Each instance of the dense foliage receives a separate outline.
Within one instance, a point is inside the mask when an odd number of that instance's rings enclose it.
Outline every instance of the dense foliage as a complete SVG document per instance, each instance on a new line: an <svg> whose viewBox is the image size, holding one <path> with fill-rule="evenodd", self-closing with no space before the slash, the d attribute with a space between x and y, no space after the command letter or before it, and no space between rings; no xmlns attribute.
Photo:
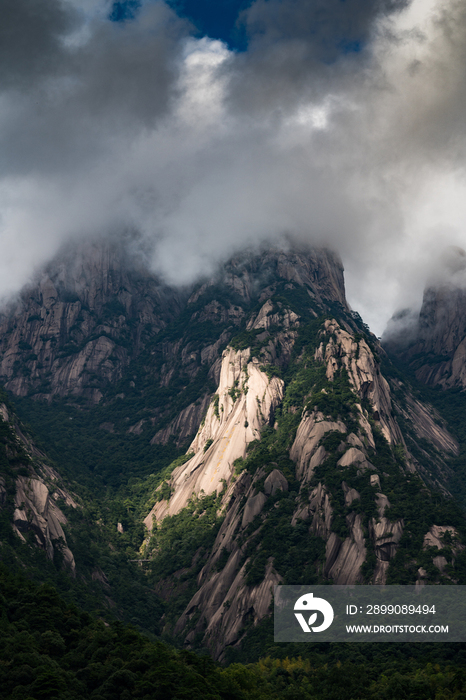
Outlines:
<svg viewBox="0 0 466 700"><path fill-rule="evenodd" d="M52 586L32 584L21 575L14 575L0 564L0 698L11 700L111 700L204 698L210 700L381 700L431 698L437 700L463 700L466 696L466 669L462 652L456 644L449 654L445 646L437 656L431 645L412 646L405 654L400 647L387 654L386 645L373 645L366 656L359 645L295 645L299 654L295 657L276 658L277 649L272 649L272 654L257 663L245 665L238 663L222 668L208 657L177 649L158 641L151 641L131 627L114 621L106 623L65 602Z"/></svg>

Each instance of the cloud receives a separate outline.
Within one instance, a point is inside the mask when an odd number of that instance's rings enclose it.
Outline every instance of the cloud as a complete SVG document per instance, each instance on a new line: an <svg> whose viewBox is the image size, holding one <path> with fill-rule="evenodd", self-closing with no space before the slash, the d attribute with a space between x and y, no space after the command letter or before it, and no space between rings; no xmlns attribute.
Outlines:
<svg viewBox="0 0 466 700"><path fill-rule="evenodd" d="M17 291L66 241L84 236L118 235L126 231L137 231L152 268L169 282L185 284L210 271L238 249L283 241L289 234L337 249L346 265L350 302L379 334L395 307L416 304L441 244L464 245L465 204L464 161L465 51L466 11L460 1L415 0L410 6L406 2L257 0L237 18L249 36L248 51L233 51L221 42L192 36L193 28L163 2L146 2L133 20L117 23L108 21L111 3L94 0L17 0L5 15L17 40L3 50L0 73L0 296Z"/></svg>
<svg viewBox="0 0 466 700"><path fill-rule="evenodd" d="M54 74L60 70L63 58L62 39L76 27L77 17L71 9L58 0L50 0L46 2L37 2L33 0L3 0L1 9L2 19L0 26L0 84L2 88L18 88L29 89L34 82L45 74Z"/></svg>
<svg viewBox="0 0 466 700"><path fill-rule="evenodd" d="M379 18L388 16L403 9L409 4L408 0L338 0L315 0L311 3L304 0L257 0L248 8L242 12L239 22L245 24L250 40L250 47L253 54L259 53L280 54L289 61L297 65L301 57L291 51L282 53L284 45L289 44L294 51L299 46L303 47L308 63L300 67L301 72L308 74L310 65L328 65L351 53L360 53L373 37L375 23Z"/></svg>
<svg viewBox="0 0 466 700"><path fill-rule="evenodd" d="M0 146L4 171L8 175L53 174L62 171L72 174L85 162L86 168L89 163L124 144L142 128L151 128L159 117L167 111L172 90L178 71L179 40L187 34L188 28L163 2L146 7L137 21L122 25L97 17L88 22L86 43L64 42L64 37L50 31L50 57L44 60L43 71L38 75L35 58L36 46L44 44L40 36L37 42L32 41L31 55L22 64L22 80L13 84L8 80L1 85L0 99L4 107L0 121ZM62 26L58 21L66 12L57 2L54 30ZM12 55L4 66L5 72L14 59ZM29 0L18 0L18 5L29 4ZM37 3L49 7L48 2ZM19 72L13 67L13 75Z"/></svg>

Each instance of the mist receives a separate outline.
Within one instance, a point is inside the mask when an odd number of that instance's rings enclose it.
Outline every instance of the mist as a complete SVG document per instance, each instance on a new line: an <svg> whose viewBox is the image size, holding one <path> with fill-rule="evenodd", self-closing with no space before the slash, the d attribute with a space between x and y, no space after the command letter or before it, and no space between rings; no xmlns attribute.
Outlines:
<svg viewBox="0 0 466 700"><path fill-rule="evenodd" d="M0 295L4 300L15 294L70 240L135 232L151 268L170 284L187 284L208 273L241 248L286 244L289 235L337 250L344 261L349 302L379 336L394 310L420 305L424 285L434 274L442 250L448 246L466 247L465 129L466 83L466 9L460 1L369 2L357 1L256 0L238 16L238 25L249 39L244 51L198 33L192 23L162 2L145 2L134 18L121 23L109 21L110 3L97 0L4 0L0 38Z"/></svg>

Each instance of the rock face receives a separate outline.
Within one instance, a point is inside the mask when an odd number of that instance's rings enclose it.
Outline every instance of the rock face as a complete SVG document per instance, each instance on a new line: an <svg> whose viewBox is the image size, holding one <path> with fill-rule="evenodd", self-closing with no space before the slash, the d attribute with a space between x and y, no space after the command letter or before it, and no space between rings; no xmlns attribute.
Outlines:
<svg viewBox="0 0 466 700"><path fill-rule="evenodd" d="M54 540L57 547L61 540L61 549L66 565L75 573L75 564L72 552L66 545L66 538L62 526L67 522L66 518L54 502L48 489L44 482L38 478L19 477L16 481L15 508L13 519L14 529L19 535L31 531L36 535L38 545L45 550L49 559L54 559Z"/></svg>
<svg viewBox="0 0 466 700"><path fill-rule="evenodd" d="M200 400L195 403L191 404L180 412L178 416L165 428L160 429L151 440L151 444L155 445L157 444L166 445L171 438L175 438L175 444L178 446L185 444L186 440L195 433L208 408L210 401L210 395L206 394ZM128 430L132 432L142 431L142 423L140 422Z"/></svg>
<svg viewBox="0 0 466 700"><path fill-rule="evenodd" d="M427 384L438 385L444 388L466 387L466 289L443 286L429 288L425 291L422 308L411 329L411 341L407 347L403 337L398 335L395 328L384 336L384 344L389 352L398 355L414 368L418 379Z"/></svg>
<svg viewBox="0 0 466 700"><path fill-rule="evenodd" d="M166 515L173 515L186 506L193 493L209 495L222 489L222 483L230 479L233 473L235 460L245 457L247 445L253 440L259 438L261 429L264 425L273 421L274 411L283 398L283 381L275 377L269 378L261 369L257 358L250 359L250 350L236 351L232 348L227 348L223 354L219 386L209 407L203 423L188 451L196 453L192 458L173 472L170 483L173 493L168 503L164 501L159 502L145 519L145 526L151 529L153 519L159 520Z"/></svg>
<svg viewBox="0 0 466 700"><path fill-rule="evenodd" d="M326 321L324 325L325 331L332 335L324 350L323 342L316 352L316 358L326 363L326 376L331 381L335 373L342 364L345 368L352 386L360 399L368 399L374 411L374 417L386 439L390 444L402 441L402 435L399 427L393 418L389 385L386 379L382 375L373 354L366 341L362 339L356 342L354 336L341 328L336 321ZM371 440L369 427L367 438Z"/></svg>
<svg viewBox="0 0 466 700"><path fill-rule="evenodd" d="M68 248L41 273L36 283L23 291L20 299L0 315L0 381L16 395L50 400L54 396L83 398L92 403L100 403L108 389L131 370L131 379L139 379L140 369L129 368L133 361L156 342L155 354L161 361L149 367L155 381L164 387L177 380L179 365L191 380L203 365L213 365L251 306L270 297L283 285L305 289L314 302L319 305L337 302L346 308L342 266L336 255L326 250L305 249L288 253L277 250L258 255L247 254L234 258L212 278L190 289L169 288L157 279L131 251L134 241L114 243L102 241L98 243L85 242ZM195 343L179 332L173 343L169 333L163 344L159 339L161 332L178 321L182 324L210 324L220 328L214 342L206 342L197 335ZM269 315L266 308L254 328L260 328ZM158 436L155 441L166 441L166 433Z"/></svg>
<svg viewBox="0 0 466 700"><path fill-rule="evenodd" d="M38 399L70 395L85 398L96 404L101 400L105 386L120 379L129 362L141 349L145 329L149 326L154 333L160 331L179 309L180 294L163 286L140 265L133 261L126 262L125 246L103 243L88 243L66 250L44 270L37 283L24 291L19 301L0 317L0 378L8 389L18 396L34 395Z"/></svg>
<svg viewBox="0 0 466 700"><path fill-rule="evenodd" d="M295 352L303 320L298 313L285 313L267 300L248 322L248 330L275 329L273 337L264 337L262 347L239 349L227 347L223 354L218 388L189 451L195 456L173 472L169 483L171 496L158 502L144 522L149 529L169 515L177 514L188 502L192 495L219 494L219 511L225 517L197 580L198 589L173 629L189 646L200 634L216 658L223 658L226 646L240 644L247 623L258 624L268 611L274 584L288 582L279 563L281 546L271 544L269 533L280 512L283 532L305 533L302 547L314 542L319 553L313 565L319 580L338 584L385 583L406 527L403 518L389 516L393 505L382 488L390 489L397 472L409 481L411 473L422 472L422 467L408 449L396 415L401 415L393 399L389 381L383 376L374 349L377 341L352 330L350 314L346 318L346 329L333 318L316 322L315 344ZM260 444L261 430L267 425L280 435L282 420L288 427L288 455L295 467L294 477L265 454L260 464L248 457L248 444ZM415 431L441 454L457 452L456 443L430 409L409 395L409 410L420 419ZM296 373L288 386L292 399L288 398L284 382L270 371L277 356ZM382 470L383 459L378 453L380 444L389 454L402 453L402 461L390 467L394 477ZM308 381L303 398L296 400L296 388L305 382L311 370L314 380ZM275 349L284 337L285 357ZM273 454L273 437L267 452ZM261 361L253 354L261 352Z"/></svg>
<svg viewBox="0 0 466 700"><path fill-rule="evenodd" d="M61 557L63 567L75 575L75 563L73 554L67 545L66 537L62 527L68 521L57 504L57 500L64 500L66 504L76 508L77 504L72 496L63 486L59 476L54 469L44 462L45 457L25 435L14 414L4 402L0 406L0 427L2 434L2 447L5 452L3 462L4 474L0 478L0 507L9 510L13 530L24 541L29 532L33 534L36 545L45 551L48 559L53 560L57 555ZM15 492L9 504L8 492ZM6 469L5 458L11 465Z"/></svg>

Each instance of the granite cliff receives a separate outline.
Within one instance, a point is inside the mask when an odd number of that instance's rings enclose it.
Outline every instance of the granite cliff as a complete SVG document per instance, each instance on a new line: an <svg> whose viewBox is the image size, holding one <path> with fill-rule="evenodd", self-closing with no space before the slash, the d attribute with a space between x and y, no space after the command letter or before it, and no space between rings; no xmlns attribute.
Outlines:
<svg viewBox="0 0 466 700"><path fill-rule="evenodd" d="M219 376L222 353L230 339L245 327L251 311L284 289L306 295L319 312L335 305L346 309L342 264L331 251L299 248L287 253L277 249L260 253L244 253L233 258L214 276L185 289L170 288L147 269L141 256L134 256L131 242L100 241L69 246L39 274L37 280L0 314L0 380L13 395L44 401L60 398L77 405L93 406L138 399L142 408L123 428L133 434L149 433L153 445L165 444L174 439L178 447L194 436ZM273 323L273 317L264 312L264 320L258 317L255 328L258 333L262 323ZM102 420L103 429L116 430L112 420ZM167 402L166 396L177 393L178 402Z"/></svg>
<svg viewBox="0 0 466 700"><path fill-rule="evenodd" d="M181 294L158 283L135 258L128 258L124 244L86 242L79 245L66 248L39 276L36 283L24 290L19 299L11 304L0 317L0 377L6 388L16 395L50 400L54 396L81 397L94 404L100 401L105 387L121 378L131 359L140 352L148 328L155 333L159 332L179 309Z"/></svg>
<svg viewBox="0 0 466 700"><path fill-rule="evenodd" d="M59 506L60 501L74 508L79 507L57 472L49 463L45 455L39 450L21 425L7 398L2 392L0 399L1 464L0 473L0 509L13 531L23 543L29 542L45 551L48 560L61 560L61 566L70 571L74 576L76 568L73 554L68 546L66 537L62 526L67 523L67 519Z"/></svg>
<svg viewBox="0 0 466 700"><path fill-rule="evenodd" d="M296 565L301 559L309 582L328 581L338 584L372 583L384 584L398 565L406 569L409 581L422 583L428 575L422 566L435 528L448 528L461 552L461 536L452 522L423 523L423 538L414 544L413 510L431 502L430 487L439 485L448 460L458 453L458 445L434 409L416 399L407 384L402 393L395 377L384 378L380 360L383 351L375 337L357 327L357 318L343 305L339 319L316 314L315 307L288 305L285 299L271 297L247 321L247 329L258 334L234 337L223 353L218 386L189 450L190 459L175 469L159 491L156 503L144 521L151 535L143 547L144 557L157 557L157 530L195 498L216 495L222 522L212 547L203 555L205 563L197 575L197 590L172 630L189 644L200 637L217 658L223 658L225 647L239 645L249 625L257 625L269 614L273 585L301 580ZM448 574L437 544L430 555L430 575L434 580ZM411 561L406 562L399 543L411 542ZM406 492L417 491L418 503L406 503ZM419 443L429 445L419 460ZM297 550L304 550L304 561Z"/></svg>

